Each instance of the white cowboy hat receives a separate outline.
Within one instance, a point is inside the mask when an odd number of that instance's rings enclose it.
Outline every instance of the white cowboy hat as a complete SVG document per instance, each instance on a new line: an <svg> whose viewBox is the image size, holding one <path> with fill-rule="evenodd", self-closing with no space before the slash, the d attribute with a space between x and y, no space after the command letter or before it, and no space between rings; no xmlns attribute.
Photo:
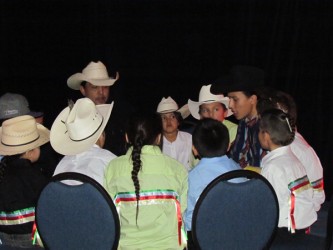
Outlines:
<svg viewBox="0 0 333 250"><path fill-rule="evenodd" d="M118 80L119 76L118 71L115 79L109 77L107 70L105 66L102 62L98 61L97 63L95 62L91 62L83 69L82 73L78 73L74 74L68 78L67 83L67 85L71 88L75 90L79 90L80 88L80 84L84 81L88 82L96 86L111 86Z"/></svg>
<svg viewBox="0 0 333 250"><path fill-rule="evenodd" d="M75 155L84 152L94 145L104 130L111 114L114 103L108 104L96 105L88 98L82 98L77 100L73 107L66 107L56 118L51 128L50 138L50 142L54 150L63 155Z"/></svg>
<svg viewBox="0 0 333 250"><path fill-rule="evenodd" d="M199 101L197 102L193 101L189 99L188 104L191 115L195 118L199 120L200 119L199 110L200 105L207 103L219 102L225 105L228 110L227 117L233 114L231 110L229 108L229 98L221 94L220 95L216 95L212 94L210 90L211 86L211 83L210 85L206 85L202 86L202 87L199 94Z"/></svg>
<svg viewBox="0 0 333 250"><path fill-rule="evenodd" d="M190 114L190 112L188 108L188 105L186 104L182 107L179 110L177 103L170 97L164 98L164 96L158 105L157 109L157 113L163 114L164 113L168 113L175 112L175 111L180 113L183 119L187 118Z"/></svg>
<svg viewBox="0 0 333 250"><path fill-rule="evenodd" d="M48 142L50 136L50 132L47 128L40 124L36 123L35 118L29 115L25 115L12 118L4 121L0 130L0 155L12 155L21 154L28 151L38 147Z"/></svg>

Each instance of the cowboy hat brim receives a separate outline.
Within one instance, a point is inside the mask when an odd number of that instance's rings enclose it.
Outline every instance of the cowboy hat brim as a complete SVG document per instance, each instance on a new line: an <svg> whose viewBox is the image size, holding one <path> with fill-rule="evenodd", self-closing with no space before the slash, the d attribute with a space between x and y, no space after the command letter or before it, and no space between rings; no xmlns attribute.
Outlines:
<svg viewBox="0 0 333 250"><path fill-rule="evenodd" d="M188 109L188 104L185 104L184 106L179 109L170 109L161 111L157 111L157 113L162 114L164 114L174 112L179 112L183 119L186 119L190 114L189 107Z"/></svg>
<svg viewBox="0 0 333 250"><path fill-rule="evenodd" d="M51 128L50 141L51 145L55 151L63 155L75 155L83 152L87 150L93 146L96 142L104 130L110 117L113 107L114 103L112 102L111 104L107 104L97 105L96 106L97 111L102 115L103 121L101 125L97 131L92 135L85 140L77 141L73 141L69 136L67 132L67 128L65 123L70 113L70 108L66 107L57 117L54 122Z"/></svg>
<svg viewBox="0 0 333 250"><path fill-rule="evenodd" d="M199 107L203 104L207 104L217 102L224 104L227 108L229 105L229 98L227 97L225 97L219 100L213 100L197 102L193 101L189 99L188 102L188 107L191 114L194 118L200 120ZM228 107L228 112L226 117L228 117L232 115L233 113Z"/></svg>
<svg viewBox="0 0 333 250"><path fill-rule="evenodd" d="M79 90L82 82L85 81L90 83L96 86L112 86L119 78L119 74L117 71L116 78L97 79L95 79L87 78L84 74L80 73L73 74L73 75L68 78L67 83L68 87L69 87L75 90Z"/></svg>
<svg viewBox="0 0 333 250"><path fill-rule="evenodd" d="M37 128L39 136L38 139L28 144L12 147L14 146L8 146L3 144L2 141L2 127L0 127L0 142L1 140L0 147L0 155L12 155L21 154L28 151L41 146L48 142L50 137L50 132L47 128L40 124L37 124Z"/></svg>

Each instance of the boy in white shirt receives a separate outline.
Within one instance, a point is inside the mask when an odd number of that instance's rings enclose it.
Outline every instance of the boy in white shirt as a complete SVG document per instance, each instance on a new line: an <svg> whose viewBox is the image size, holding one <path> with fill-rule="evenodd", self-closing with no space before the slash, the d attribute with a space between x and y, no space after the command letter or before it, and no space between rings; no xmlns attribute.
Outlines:
<svg viewBox="0 0 333 250"><path fill-rule="evenodd" d="M292 152L289 146L293 141L295 136L295 123L287 114L280 110L276 109L272 109L262 112L259 127L259 140L262 147L270 152L262 159L262 168L261 173L272 185L277 195L280 213L278 227L278 236L283 234L283 237L291 237L296 233L306 233L311 225L317 220L317 214L313 199L313 189L312 189L304 167L302 164Z"/></svg>

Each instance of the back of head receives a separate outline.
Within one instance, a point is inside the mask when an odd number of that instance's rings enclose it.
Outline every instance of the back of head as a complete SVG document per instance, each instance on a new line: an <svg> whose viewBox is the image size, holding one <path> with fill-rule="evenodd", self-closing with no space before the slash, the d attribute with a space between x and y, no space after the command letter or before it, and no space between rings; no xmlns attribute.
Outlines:
<svg viewBox="0 0 333 250"><path fill-rule="evenodd" d="M261 131L266 132L269 134L273 143L280 146L285 146L290 144L294 140L295 132L295 124L293 120L290 116L279 109L270 109L265 111L261 114L260 123L259 127Z"/></svg>
<svg viewBox="0 0 333 250"><path fill-rule="evenodd" d="M131 156L133 167L131 174L131 176L135 189L137 203L136 212L136 222L138 218L139 208L138 204L140 197L140 183L138 178L138 174L142 167L141 154L142 147L146 145L158 145L158 137L162 131L162 124L160 115L156 113L152 114L140 114L136 113L135 115L131 116L127 125L126 134L129 145L133 147L133 150Z"/></svg>
<svg viewBox="0 0 333 250"><path fill-rule="evenodd" d="M282 91L278 91L276 94L275 101L277 104L277 108L280 109L289 115L292 120L296 123L297 119L297 107L294 99L291 95L287 93Z"/></svg>
<svg viewBox="0 0 333 250"><path fill-rule="evenodd" d="M194 146L198 152L201 158L208 158L217 157L225 155L228 149L229 145L229 136L228 129L220 122L210 118L206 118L199 121L192 135L192 140Z"/></svg>
<svg viewBox="0 0 333 250"><path fill-rule="evenodd" d="M161 134L162 128L162 124L160 115L156 114L142 114L138 113L132 116L131 116L127 125L126 134L127 134L128 142L131 146L135 146L139 144L142 146L147 145L156 145L156 140L159 134Z"/></svg>
<svg viewBox="0 0 333 250"><path fill-rule="evenodd" d="M297 117L297 107L293 97L289 94L285 92L281 91L271 91L261 98L259 100L257 104L257 110L259 114L263 113L266 110L272 109L274 108L282 110L283 112L288 114L289 116L294 122L296 125Z"/></svg>

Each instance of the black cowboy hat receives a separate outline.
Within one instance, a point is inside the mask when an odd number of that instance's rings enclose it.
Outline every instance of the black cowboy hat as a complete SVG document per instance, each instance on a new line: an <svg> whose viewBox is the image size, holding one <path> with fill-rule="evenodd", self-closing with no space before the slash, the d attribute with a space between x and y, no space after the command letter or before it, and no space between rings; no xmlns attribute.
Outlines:
<svg viewBox="0 0 333 250"><path fill-rule="evenodd" d="M265 74L263 70L259 68L253 66L241 65L237 65L232 67L229 74L221 77L214 81L211 88L211 92L214 94L218 94L239 91L246 91L250 92L254 91L258 88L264 86L265 78Z"/></svg>

